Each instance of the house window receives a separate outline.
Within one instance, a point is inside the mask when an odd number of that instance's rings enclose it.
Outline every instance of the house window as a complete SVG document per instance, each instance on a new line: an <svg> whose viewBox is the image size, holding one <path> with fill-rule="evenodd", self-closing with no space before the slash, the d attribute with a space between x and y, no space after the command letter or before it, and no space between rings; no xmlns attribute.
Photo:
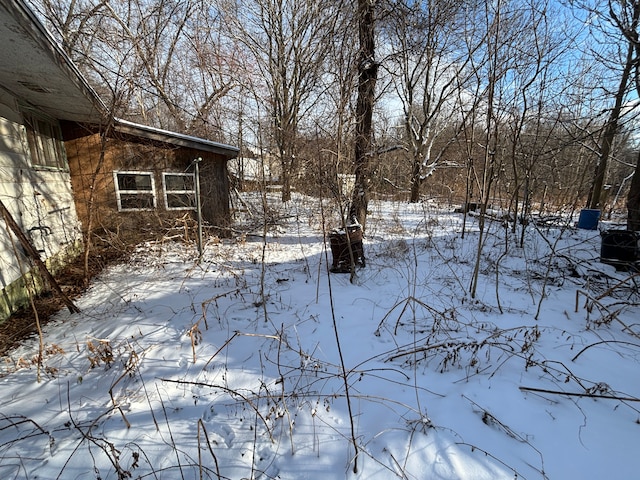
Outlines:
<svg viewBox="0 0 640 480"><path fill-rule="evenodd" d="M67 170L67 165L60 127L58 123L41 115L31 112L23 112L23 115L31 157L31 163L33 167L61 170Z"/></svg>
<svg viewBox="0 0 640 480"><path fill-rule="evenodd" d="M195 187L195 176L191 173L165 173L163 175L163 185L164 189L165 203L167 210L192 210L196 208Z"/></svg>
<svg viewBox="0 0 640 480"><path fill-rule="evenodd" d="M150 210L156 208L155 186L152 172L122 172L114 171L114 181L116 189L116 194L119 211L129 211Z"/></svg>

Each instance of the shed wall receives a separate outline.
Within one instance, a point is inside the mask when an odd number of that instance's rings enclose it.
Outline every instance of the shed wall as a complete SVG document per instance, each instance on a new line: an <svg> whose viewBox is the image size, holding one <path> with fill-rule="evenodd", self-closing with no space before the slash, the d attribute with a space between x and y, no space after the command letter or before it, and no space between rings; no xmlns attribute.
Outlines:
<svg viewBox="0 0 640 480"><path fill-rule="evenodd" d="M230 224L229 189L225 158L208 152L138 139L128 136L112 136L103 141L100 135L79 125L67 124L64 129L66 147L76 199L76 209L85 229L103 228L119 234L137 233L165 228L178 219L195 218L195 212L191 210L167 210L162 178L163 173L194 173L194 159L202 158L200 165L200 181L203 205L203 219L213 226L226 227ZM154 180L156 205L154 209L138 211L118 211L114 172L151 172Z"/></svg>

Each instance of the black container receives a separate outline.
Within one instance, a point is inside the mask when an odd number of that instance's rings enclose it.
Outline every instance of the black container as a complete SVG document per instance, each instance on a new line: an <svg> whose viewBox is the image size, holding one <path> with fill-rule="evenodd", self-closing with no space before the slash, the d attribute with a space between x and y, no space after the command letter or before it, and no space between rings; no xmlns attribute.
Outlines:
<svg viewBox="0 0 640 480"><path fill-rule="evenodd" d="M331 271L335 273L346 273L350 271L351 262L353 258L354 265L365 266L365 261L363 243L363 233L359 225L348 227L348 238L344 230L334 231L329 235L333 261Z"/></svg>
<svg viewBox="0 0 640 480"><path fill-rule="evenodd" d="M640 261L640 232L624 230L610 230L602 232L600 258L600 262L613 265L620 269L637 268Z"/></svg>

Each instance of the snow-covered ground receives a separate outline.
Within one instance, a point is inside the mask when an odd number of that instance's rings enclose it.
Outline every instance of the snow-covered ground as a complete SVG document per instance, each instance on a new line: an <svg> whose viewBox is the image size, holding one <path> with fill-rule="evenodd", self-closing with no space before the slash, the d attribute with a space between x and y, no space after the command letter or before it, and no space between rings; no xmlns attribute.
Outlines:
<svg viewBox="0 0 640 480"><path fill-rule="evenodd" d="M638 278L599 263L599 232L560 227L527 227L525 249L518 248L519 233L513 234L499 222L489 222L475 297L469 293L478 245L477 219L469 218L463 239L461 215L426 204L372 203L364 246L368 263L351 282L350 274L328 274L331 252L322 239L323 209L309 198L298 197L290 203L271 206L281 217L265 239L250 235L220 242L210 240L199 264L196 246L170 242L142 245L129 262L106 270L78 302L82 314L60 313L44 332L44 354L38 378L36 338L4 357L0 387L0 479L271 479L514 479L637 479L640 466L637 441L640 436L640 340Z"/></svg>

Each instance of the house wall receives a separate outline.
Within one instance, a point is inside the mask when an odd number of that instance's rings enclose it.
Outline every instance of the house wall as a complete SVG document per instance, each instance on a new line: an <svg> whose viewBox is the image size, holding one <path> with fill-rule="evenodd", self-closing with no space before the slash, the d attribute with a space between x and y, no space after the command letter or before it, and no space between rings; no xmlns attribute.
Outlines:
<svg viewBox="0 0 640 480"><path fill-rule="evenodd" d="M79 251L81 239L81 231L75 208L68 170L50 170L31 167L30 152L17 99L0 88L0 199L53 272L69 258ZM25 288L23 274L31 270L30 264L16 238L9 230L4 218L0 218L0 322L28 301L28 293ZM35 279L36 288L40 288L41 284L36 273L35 277L26 276Z"/></svg>
<svg viewBox="0 0 640 480"><path fill-rule="evenodd" d="M163 172L194 173L193 159L200 157L200 178L203 220L215 226L228 226L230 222L229 191L225 159L220 156L188 148L156 143L131 137L110 137L104 143L99 135L78 125L66 124L63 129L73 188L76 193L76 209L85 229L104 229L124 236L155 231L159 228L165 228L186 216L196 218L193 210L166 210L162 178ZM155 209L130 212L118 210L113 171L142 172L152 172L154 178L156 205Z"/></svg>

